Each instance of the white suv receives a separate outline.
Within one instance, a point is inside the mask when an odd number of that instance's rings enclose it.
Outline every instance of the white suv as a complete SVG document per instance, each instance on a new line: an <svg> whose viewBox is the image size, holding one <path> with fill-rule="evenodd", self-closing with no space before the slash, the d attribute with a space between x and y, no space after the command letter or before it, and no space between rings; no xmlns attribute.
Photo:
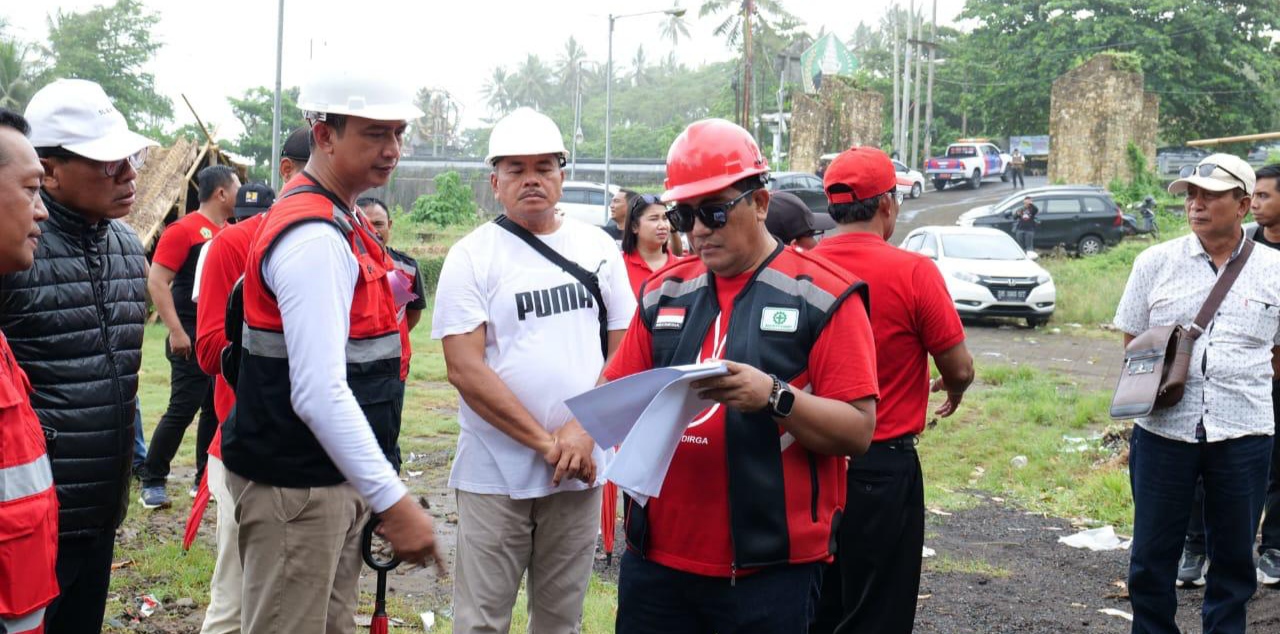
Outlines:
<svg viewBox="0 0 1280 634"><path fill-rule="evenodd" d="M562 194L557 209L566 216L599 227L604 227L610 219L608 205L613 196L620 188L616 186L609 186L607 195L605 186L600 183L581 181L565 181L562 188Z"/></svg>

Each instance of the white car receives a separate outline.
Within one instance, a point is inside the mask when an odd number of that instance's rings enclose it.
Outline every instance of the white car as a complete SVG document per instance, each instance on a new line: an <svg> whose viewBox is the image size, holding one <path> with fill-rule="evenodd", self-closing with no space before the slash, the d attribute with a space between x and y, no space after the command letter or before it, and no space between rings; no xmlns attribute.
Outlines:
<svg viewBox="0 0 1280 634"><path fill-rule="evenodd" d="M1056 290L1050 274L1036 263L1037 254L1025 252L1007 233L992 228L927 226L912 231L902 242L901 248L926 255L935 260L944 277L955 307L961 317L1004 317L1023 318L1032 327L1045 324L1055 310Z"/></svg>
<svg viewBox="0 0 1280 634"><path fill-rule="evenodd" d="M917 170L911 169L899 160L893 159L892 162L898 177L897 192L905 197L916 199L922 195L924 187L925 181L924 175Z"/></svg>
<svg viewBox="0 0 1280 634"><path fill-rule="evenodd" d="M604 185L600 183L581 181L565 181L562 188L562 195L556 208L564 215L595 226L604 227L611 218L608 203L619 189L616 185L608 187L608 195Z"/></svg>

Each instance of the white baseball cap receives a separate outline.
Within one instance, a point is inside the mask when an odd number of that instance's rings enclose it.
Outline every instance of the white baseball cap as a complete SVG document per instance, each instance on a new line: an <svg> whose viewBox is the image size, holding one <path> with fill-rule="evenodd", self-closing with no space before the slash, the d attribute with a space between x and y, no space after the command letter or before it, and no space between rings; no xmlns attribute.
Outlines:
<svg viewBox="0 0 1280 634"><path fill-rule="evenodd" d="M59 79L41 89L31 98L24 115L31 127L30 143L36 148L59 147L84 157L100 161L114 161L129 157L146 148L160 144L130 130L124 116L117 110L100 85L92 81L77 79Z"/></svg>
<svg viewBox="0 0 1280 634"><path fill-rule="evenodd" d="M1180 178L1169 185L1168 191L1175 194L1185 192L1189 184L1208 191L1219 192L1240 188L1248 195L1253 195L1257 177L1252 167L1242 159L1232 154L1217 153L1205 157L1195 166L1186 166L1179 172Z"/></svg>

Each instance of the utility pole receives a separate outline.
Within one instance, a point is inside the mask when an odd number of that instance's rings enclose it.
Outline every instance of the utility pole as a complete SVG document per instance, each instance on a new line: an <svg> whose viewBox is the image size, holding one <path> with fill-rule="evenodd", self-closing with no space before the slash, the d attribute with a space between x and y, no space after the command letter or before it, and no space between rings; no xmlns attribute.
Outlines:
<svg viewBox="0 0 1280 634"><path fill-rule="evenodd" d="M752 117L751 112L754 79L753 68L753 43L751 18L755 8L755 0L745 0L744 5L743 25L744 43L744 66L742 110L743 112L740 124L744 129L750 129Z"/></svg>
<svg viewBox="0 0 1280 634"><path fill-rule="evenodd" d="M913 14L912 19L916 26L916 41L914 46L915 90L912 111L912 136L910 166L914 168L919 168L920 122L921 76L920 40L923 29L922 6L920 13L916 13L913 5Z"/></svg>
<svg viewBox="0 0 1280 634"><path fill-rule="evenodd" d="M925 133L922 157L927 159L931 154L931 145L933 138L933 105L932 94L937 43L936 39L937 26L937 0L933 0L933 10L931 32L928 46L929 58L929 66L927 82L926 98Z"/></svg>
<svg viewBox="0 0 1280 634"><path fill-rule="evenodd" d="M912 20L911 15L914 11L914 0L910 0L910 9L907 15L905 30L905 39L903 43L903 89L901 99L901 117L900 121L902 145L898 149L898 156L900 160L905 160L909 157L910 133L909 123L910 119L909 109L911 89L911 72L910 41L912 37Z"/></svg>
<svg viewBox="0 0 1280 634"><path fill-rule="evenodd" d="M892 51L893 65L893 93L892 104L893 148L896 152L902 147L900 119L900 100L899 51L898 26L897 22L898 8L896 4L891 11L891 22L893 47Z"/></svg>
<svg viewBox="0 0 1280 634"><path fill-rule="evenodd" d="M278 17L275 87L273 99L272 136L272 155L266 164L271 174L270 182L273 190L279 190L279 170L274 167L279 160L281 140L281 82L284 0L279 0Z"/></svg>

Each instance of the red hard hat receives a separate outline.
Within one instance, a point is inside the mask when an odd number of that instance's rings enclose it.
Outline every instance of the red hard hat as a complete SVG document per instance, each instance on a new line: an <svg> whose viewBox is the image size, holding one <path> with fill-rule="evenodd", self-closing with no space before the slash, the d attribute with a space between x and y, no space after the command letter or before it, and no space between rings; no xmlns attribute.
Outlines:
<svg viewBox="0 0 1280 634"><path fill-rule="evenodd" d="M687 200L714 193L729 186L740 179L768 172L768 165L756 142L747 130L724 119L705 119L691 124L675 139L668 153L665 184L666 190L662 196L664 202Z"/></svg>

